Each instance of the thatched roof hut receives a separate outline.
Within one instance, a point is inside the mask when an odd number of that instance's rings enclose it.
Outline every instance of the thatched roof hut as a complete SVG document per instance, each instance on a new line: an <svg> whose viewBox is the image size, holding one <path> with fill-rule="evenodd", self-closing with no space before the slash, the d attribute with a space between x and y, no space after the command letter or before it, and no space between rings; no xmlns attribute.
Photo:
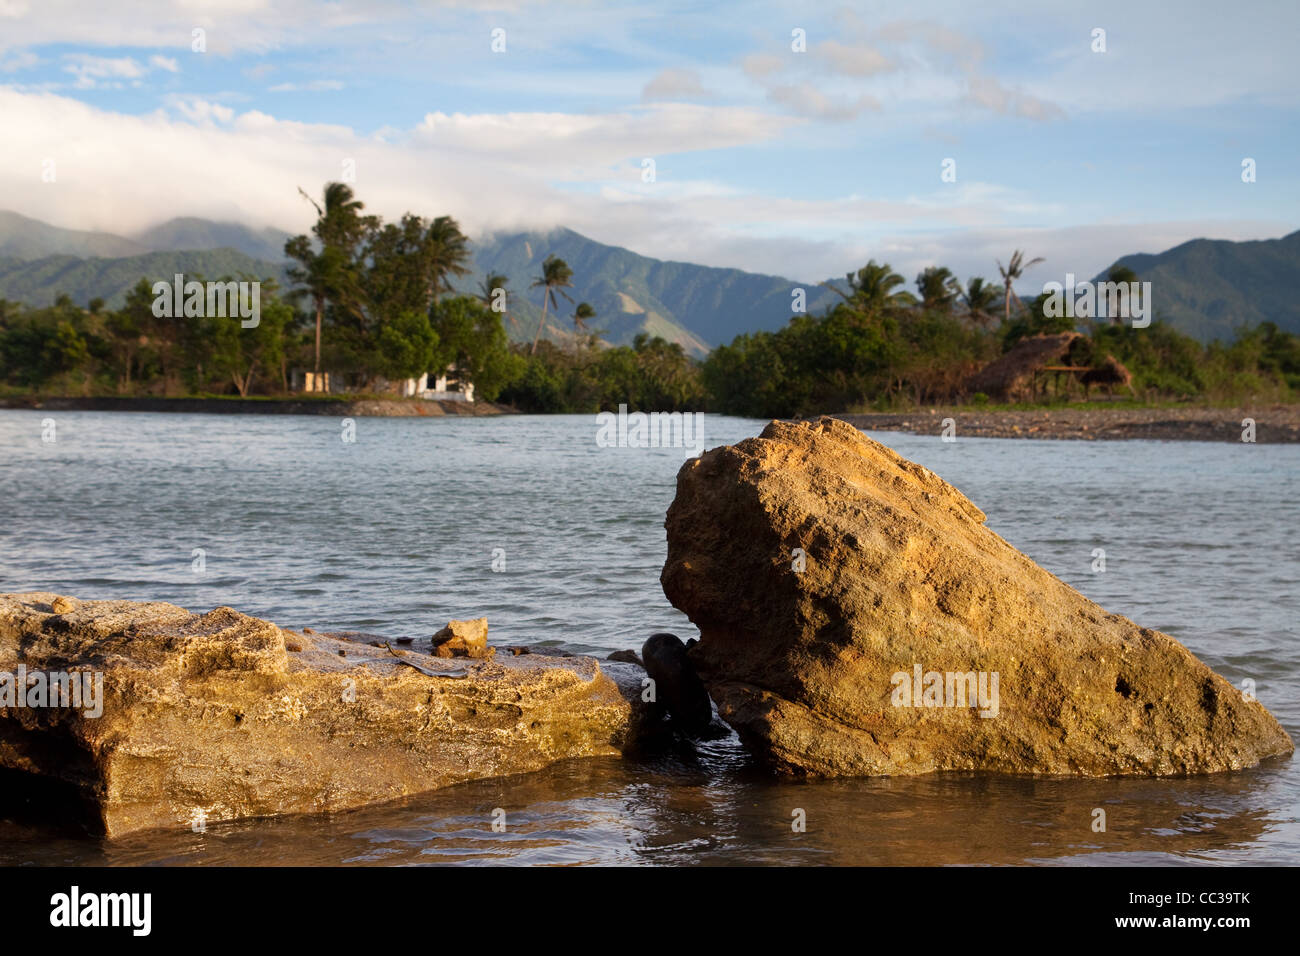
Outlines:
<svg viewBox="0 0 1300 956"><path fill-rule="evenodd" d="M1039 335L1021 340L1009 351L974 374L967 385L970 393L982 393L999 402L1014 402L1032 398L1038 374L1047 366L1065 365L1072 342L1082 337L1079 332L1069 331L1053 335Z"/></svg>

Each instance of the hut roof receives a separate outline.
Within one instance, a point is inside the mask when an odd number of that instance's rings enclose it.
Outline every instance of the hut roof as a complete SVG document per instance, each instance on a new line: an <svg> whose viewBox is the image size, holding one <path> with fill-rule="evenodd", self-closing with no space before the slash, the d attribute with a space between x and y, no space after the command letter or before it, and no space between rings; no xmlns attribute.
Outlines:
<svg viewBox="0 0 1300 956"><path fill-rule="evenodd" d="M1021 340L1009 351L974 374L968 385L970 392L981 392L995 399L1014 400L1031 395L1035 374L1045 366L1059 364L1066 357L1073 342L1081 337L1081 333L1070 331L1052 335L1038 335Z"/></svg>

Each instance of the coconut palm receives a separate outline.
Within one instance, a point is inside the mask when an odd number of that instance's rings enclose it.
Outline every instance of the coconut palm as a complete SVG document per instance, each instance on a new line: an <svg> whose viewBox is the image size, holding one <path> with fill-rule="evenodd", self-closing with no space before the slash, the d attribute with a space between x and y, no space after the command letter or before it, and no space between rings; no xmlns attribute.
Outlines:
<svg viewBox="0 0 1300 956"><path fill-rule="evenodd" d="M1131 287L1130 283L1138 283L1138 276L1131 268L1115 263L1108 272L1107 279L1109 283L1118 283L1122 285L1121 300L1126 307L1128 303L1128 291ZM1123 324L1123 312L1114 316L1108 316L1114 324ZM1098 310L1102 308L1102 297L1098 296Z"/></svg>
<svg viewBox="0 0 1300 956"><path fill-rule="evenodd" d="M591 305L586 302L582 302L577 305L573 318L575 332L580 333L587 331L587 320L594 318L596 315L596 311Z"/></svg>
<svg viewBox="0 0 1300 956"><path fill-rule="evenodd" d="M547 316L548 306L553 305L558 309L557 293L572 303L572 298L562 289L572 287L572 270L564 260L554 255L550 255L543 261L542 274L535 279L529 288L543 287L543 313L530 352L535 353Z"/></svg>
<svg viewBox="0 0 1300 956"><path fill-rule="evenodd" d="M1023 261L1023 252L1019 250L1014 250L1007 266L1003 267L999 259L997 263L1004 282L1004 320L1009 322L1011 301L1015 299L1017 306L1022 307L1022 303L1015 294L1013 288L1013 282L1021 277L1028 269L1037 264L1046 261L1041 256L1027 262Z"/></svg>
<svg viewBox="0 0 1300 956"><path fill-rule="evenodd" d="M850 290L847 294L833 283L822 283L842 297L851 305L863 312L873 313L891 308L913 304L916 299L907 291L893 291L907 281L887 264L879 264L873 259L855 273L846 274L846 282Z"/></svg>
<svg viewBox="0 0 1300 956"><path fill-rule="evenodd" d="M920 295L923 308L936 311L949 312L961 291L956 279L947 267L932 266L925 269L917 276L916 283Z"/></svg>
<svg viewBox="0 0 1300 956"><path fill-rule="evenodd" d="M517 320L510 314L508 306L508 291L507 287L508 279L504 274L496 273L490 273L483 281L479 283L480 299L489 310L493 309L499 289L506 306L502 313L513 329L518 329Z"/></svg>
<svg viewBox="0 0 1300 956"><path fill-rule="evenodd" d="M966 305L970 318L986 328L992 317L990 311L997 300L999 293L998 288L981 277L970 277L968 281L966 288L961 291L961 296Z"/></svg>
<svg viewBox="0 0 1300 956"><path fill-rule="evenodd" d="M470 257L468 238L462 233L458 223L453 217L443 215L433 220L426 234L426 253L430 296L436 303L441 293L452 291L448 276L466 276L470 271L466 264Z"/></svg>
<svg viewBox="0 0 1300 956"><path fill-rule="evenodd" d="M300 194L311 203L319 215L312 230L321 244L320 252L315 251L306 234L286 241L285 254L300 264L288 270L289 277L300 287L299 293L309 295L313 301L315 314L315 351L314 368L317 382L320 377L322 325L326 301L332 297L354 299L355 283L352 274L352 259L365 231L376 220L360 215L365 205L356 198L349 185L339 182L328 182L324 187L320 203L299 187Z"/></svg>

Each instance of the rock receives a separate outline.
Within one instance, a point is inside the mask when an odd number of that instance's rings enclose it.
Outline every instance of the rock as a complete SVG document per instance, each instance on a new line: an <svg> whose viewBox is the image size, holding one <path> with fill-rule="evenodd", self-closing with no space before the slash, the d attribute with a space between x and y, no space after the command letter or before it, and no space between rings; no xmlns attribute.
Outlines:
<svg viewBox="0 0 1300 956"><path fill-rule="evenodd" d="M641 659L634 650L618 650L607 655L606 660L609 661L634 664L638 666L644 666Z"/></svg>
<svg viewBox="0 0 1300 956"><path fill-rule="evenodd" d="M712 721L712 709L708 692L688 657L687 646L675 635L667 633L652 634L642 647L642 656L646 673L654 683L657 708L670 718L673 728L689 736L697 736L703 733Z"/></svg>
<svg viewBox="0 0 1300 956"><path fill-rule="evenodd" d="M64 596L56 596L51 603L51 608L54 614L63 614L72 611L75 607L75 603L70 599Z"/></svg>
<svg viewBox="0 0 1300 956"><path fill-rule="evenodd" d="M438 657L465 657L481 659L491 657L495 651L487 646L488 623L486 617L465 621L451 620L448 625L432 636L433 654Z"/></svg>
<svg viewBox="0 0 1300 956"><path fill-rule="evenodd" d="M23 673L101 674L97 718L87 702L95 685L88 679L81 707L0 705L0 766L58 782L96 809L97 825L112 836L152 827L188 827L200 812L207 822L288 813L337 811L481 778L538 770L560 759L620 754L634 743L645 713L634 674L611 677L594 658L541 656L453 663L415 652L377 649L324 635L288 634L277 626L224 607L199 615L169 604L84 600L62 615L51 614L52 593L0 594L0 700L6 676ZM288 653L290 639L303 651Z"/></svg>
<svg viewBox="0 0 1300 956"><path fill-rule="evenodd" d="M666 521L668 554L661 578L665 593L701 629L701 642L689 652L724 718L751 748L778 770L823 775L912 774L951 770L1087 775L1204 773L1242 768L1294 751L1290 738L1263 706L1214 673L1173 638L1101 609L985 528L985 515L952 486L841 421L825 418L815 423L770 423L759 437L710 451L683 464Z"/></svg>

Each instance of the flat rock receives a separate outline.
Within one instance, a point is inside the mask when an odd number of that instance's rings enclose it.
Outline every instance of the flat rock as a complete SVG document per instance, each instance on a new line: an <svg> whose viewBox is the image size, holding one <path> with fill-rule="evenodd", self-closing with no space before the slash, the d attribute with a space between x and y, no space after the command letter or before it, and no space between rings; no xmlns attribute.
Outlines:
<svg viewBox="0 0 1300 956"><path fill-rule="evenodd" d="M1166 775L1234 770L1294 751L1290 737L1260 703L1217 675L1173 638L1106 611L1040 567L985 526L985 514L951 485L841 421L825 418L815 423L771 422L759 437L710 451L683 464L666 521L668 553L661 580L666 596L700 628L701 640L689 653L720 711L749 747L778 771L826 775L894 775L956 770L1081 775Z"/></svg>
<svg viewBox="0 0 1300 956"><path fill-rule="evenodd" d="M535 771L564 758L618 755L633 743L641 720L640 677L629 665L612 665L627 672L611 678L593 658L530 655L492 660L452 660L284 629L225 607L200 615L164 602L86 601L44 592L0 595L0 674L102 674L101 714L85 706L0 706L0 766L67 784L96 809L102 827L111 837L150 827L188 827L200 815L206 823L244 817L341 810L427 791L472 779Z"/></svg>

